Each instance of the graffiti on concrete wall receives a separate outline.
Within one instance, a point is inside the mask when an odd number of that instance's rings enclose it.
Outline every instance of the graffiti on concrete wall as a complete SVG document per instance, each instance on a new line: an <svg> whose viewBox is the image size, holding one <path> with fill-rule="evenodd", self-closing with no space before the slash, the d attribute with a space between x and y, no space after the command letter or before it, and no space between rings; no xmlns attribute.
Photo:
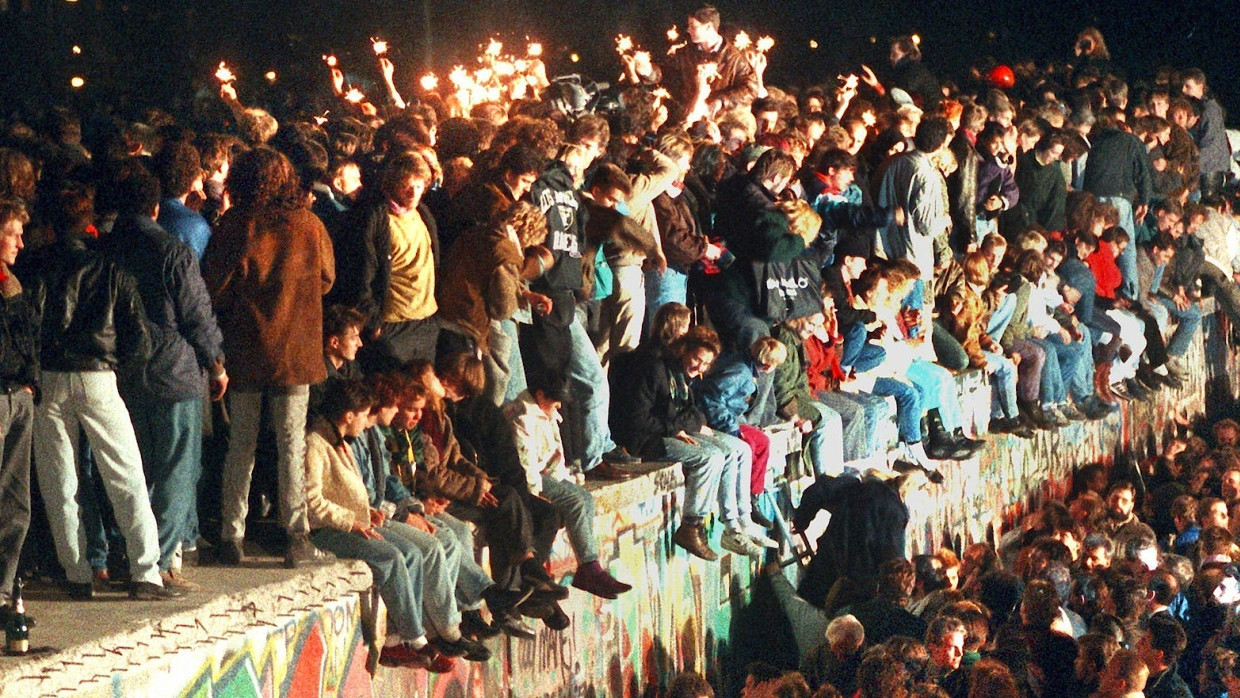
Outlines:
<svg viewBox="0 0 1240 698"><path fill-rule="evenodd" d="M159 695L187 698L364 698L372 695L370 678L366 670L367 649L363 642L358 597L348 596L271 625L248 629L242 636L230 637L204 649L179 653L153 666L114 677L112 695L119 697L153 695L150 688L159 686Z"/></svg>

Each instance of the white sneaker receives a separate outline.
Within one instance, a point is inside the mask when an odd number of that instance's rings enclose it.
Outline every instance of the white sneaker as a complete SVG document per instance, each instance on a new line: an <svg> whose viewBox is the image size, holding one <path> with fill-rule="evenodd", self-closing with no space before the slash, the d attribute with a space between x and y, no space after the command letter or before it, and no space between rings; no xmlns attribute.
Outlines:
<svg viewBox="0 0 1240 698"><path fill-rule="evenodd" d="M763 550L755 541L740 530L729 528L724 531L721 537L720 546L726 550L730 551L737 554L752 557L758 557L762 554Z"/></svg>
<svg viewBox="0 0 1240 698"><path fill-rule="evenodd" d="M768 536L766 530L755 523L750 523L742 528L742 532L759 546L772 549L780 547L778 542Z"/></svg>

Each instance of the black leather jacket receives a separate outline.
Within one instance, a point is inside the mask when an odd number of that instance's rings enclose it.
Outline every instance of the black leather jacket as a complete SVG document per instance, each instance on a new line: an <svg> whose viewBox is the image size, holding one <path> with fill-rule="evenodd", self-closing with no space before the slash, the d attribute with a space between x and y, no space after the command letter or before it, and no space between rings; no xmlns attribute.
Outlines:
<svg viewBox="0 0 1240 698"><path fill-rule="evenodd" d="M31 300L42 314L41 343L42 370L62 372L115 370L119 365L146 360L150 354L150 341L141 300L133 277L88 247L85 239L74 237L61 240L45 249L33 267L35 271L31 286Z"/></svg>

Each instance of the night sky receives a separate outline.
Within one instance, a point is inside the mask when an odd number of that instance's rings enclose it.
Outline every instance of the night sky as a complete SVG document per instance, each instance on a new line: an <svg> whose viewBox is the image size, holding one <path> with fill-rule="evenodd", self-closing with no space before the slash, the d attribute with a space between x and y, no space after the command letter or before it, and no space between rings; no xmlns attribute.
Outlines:
<svg viewBox="0 0 1240 698"><path fill-rule="evenodd" d="M391 43L399 82L409 90L428 63L442 78L453 63L468 62L489 34L524 47L525 35L543 41L551 75L580 71L598 79L613 79L620 72L612 41L617 32L629 34L657 57L666 50L665 31L697 3L593 0L453 0L129 0L7 0L0 15L0 107L103 98L124 108L156 104L177 109L208 80L213 66L222 58L237 69L242 100L260 105L275 98L261 75L275 69L280 87L326 87L327 75L320 58L325 53L338 53L354 80L364 83L375 75L368 37L379 36ZM1235 25L1220 18L1240 7L1240 0L1131 0L1100 2L1073 0L908 0L811 2L807 0L718 0L727 36L740 29L776 37L767 84L800 85L827 80L864 62L885 67L886 39L897 34L919 33L927 63L940 77L956 75L987 56L1004 63L1031 56L1039 61L1068 58L1077 31L1090 24L1101 28L1116 65L1135 84L1150 77L1159 65L1203 68L1224 105L1233 113L1240 109L1240 62ZM87 86L76 94L68 87L70 76L84 76ZM568 62L570 53L580 54L580 64ZM810 51L809 39L818 40L819 49Z"/></svg>

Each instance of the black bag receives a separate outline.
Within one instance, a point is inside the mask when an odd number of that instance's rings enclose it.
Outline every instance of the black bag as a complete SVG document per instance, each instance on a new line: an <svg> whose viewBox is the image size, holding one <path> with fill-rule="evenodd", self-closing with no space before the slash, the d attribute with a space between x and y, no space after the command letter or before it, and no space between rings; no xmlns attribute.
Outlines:
<svg viewBox="0 0 1240 698"><path fill-rule="evenodd" d="M754 262L754 275L757 286L757 310L764 318L774 323L790 319L809 316L824 310L821 288L821 275L816 257L806 255L798 257L788 262Z"/></svg>

